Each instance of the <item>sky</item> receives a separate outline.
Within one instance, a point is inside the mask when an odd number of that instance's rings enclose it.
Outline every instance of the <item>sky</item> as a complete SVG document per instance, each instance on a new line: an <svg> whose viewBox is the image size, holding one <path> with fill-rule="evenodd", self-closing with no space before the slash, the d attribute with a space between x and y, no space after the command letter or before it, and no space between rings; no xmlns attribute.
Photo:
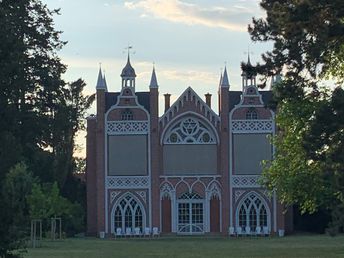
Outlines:
<svg viewBox="0 0 344 258"><path fill-rule="evenodd" d="M121 87L121 80L120 73L126 62L126 46L133 46L133 52L131 56L131 62L137 74L136 83L136 91L147 91L154 62L158 81L160 96L160 116L164 108L163 94L170 93L172 103L190 85L204 100L204 93L212 93L212 107L217 113L217 90L221 71L226 64L232 90L241 90L240 62L247 59L248 48L253 62L260 61L261 54L271 48L271 44L254 43L250 39L247 28L253 17L265 17L264 11L259 7L259 0L74 0L41 0L51 9L60 8L60 15L54 17L55 28L63 32L61 39L69 42L59 53L63 63L67 65L68 69L64 77L68 81L73 81L79 78L84 79L87 83L85 94L94 93L100 62L102 68L105 72L109 92L120 91ZM78 141L81 146L80 155L84 156L85 134L81 132ZM93 107L88 113L96 113Z"/></svg>

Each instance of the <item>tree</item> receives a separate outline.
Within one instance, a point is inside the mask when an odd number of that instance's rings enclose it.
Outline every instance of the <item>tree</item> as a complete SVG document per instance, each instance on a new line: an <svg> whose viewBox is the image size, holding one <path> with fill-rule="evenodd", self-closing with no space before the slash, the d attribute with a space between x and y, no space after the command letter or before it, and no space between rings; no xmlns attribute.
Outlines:
<svg viewBox="0 0 344 258"><path fill-rule="evenodd" d="M75 146L75 135L78 130L83 128L83 116L95 97L82 95L85 84L81 79L70 83L65 82L61 77L67 68L61 61L57 53L67 43L60 39L61 32L54 29L53 16L59 14L59 10L49 10L41 0L1 0L0 5L0 115L2 123L0 123L0 173L0 192L2 192L3 183L9 170L16 164L23 161L34 176L39 178L41 183L52 183L56 181L64 196L68 197L70 189L80 189L78 182L71 180L75 164L73 153ZM8 232L0 230L0 239L8 237ZM5 222L8 215L11 220L12 213L1 213ZM0 197L0 206L2 207L5 200ZM85 196L77 195L83 203Z"/></svg>
<svg viewBox="0 0 344 258"><path fill-rule="evenodd" d="M1 239L0 244L0 257L6 257L14 250L23 247L24 242L22 242L28 223L28 218L26 215L28 212L28 206L26 200L26 196L31 193L32 186L35 180L32 176L31 172L27 170L27 166L23 163L19 163L14 166L6 176L4 180L0 195L1 208L0 217L1 224L0 231L0 235Z"/></svg>
<svg viewBox="0 0 344 258"><path fill-rule="evenodd" d="M80 79L71 83L66 83L61 77L66 70L66 66L61 61L56 53L67 43L60 40L60 32L55 30L53 26L53 15L59 14L58 10L50 10L39 0L22 0L14 2L10 0L2 0L0 4L0 39L0 116L5 123L0 124L0 139L15 147L15 151L9 152L4 146L0 147L1 168L2 174L19 161L24 160L35 175L39 176L43 181L50 182L58 181L60 188L64 185L67 175L71 172L74 165L73 153L75 145L74 140L76 132L83 128L85 113L95 97L84 96L82 92L85 86L84 81Z"/></svg>
<svg viewBox="0 0 344 258"><path fill-rule="evenodd" d="M55 181L52 185L48 184L43 187L39 184L34 184L32 189L32 193L26 197L30 208L30 215L31 219L48 219L52 217L59 217L70 213L70 209L71 203L65 198L61 196L57 183Z"/></svg>
<svg viewBox="0 0 344 258"><path fill-rule="evenodd" d="M291 83L299 85L303 87L310 84L316 88L316 82L318 78L330 77L338 82L343 82L344 78L344 2L340 0L289 0L285 1L277 0L262 0L260 4L262 8L266 11L267 17L259 19L253 18L253 25L249 25L249 32L253 41L259 41L263 42L270 41L274 41L273 50L263 54L264 63L258 66L259 72L266 75L271 75L282 70L286 71L285 75L289 78Z"/></svg>
<svg viewBox="0 0 344 258"><path fill-rule="evenodd" d="M273 140L276 147L275 159L266 166L263 175L265 185L271 190L276 190L281 200L288 205L298 204L303 212L313 212L320 208L329 209L332 213L332 227L339 227L344 225L343 211L344 207L344 117L344 91L341 85L344 81L344 2L340 0L329 1L325 0L290 0L286 1L274 0L262 0L261 6L266 12L268 17L260 19L253 19L253 25L249 25L249 32L253 41L274 41L273 50L263 54L263 63L257 65L256 71L266 76L262 86L266 84L267 77L281 72L286 79L273 87L274 97L273 107L277 109L277 123L279 130L278 134ZM333 90L325 89L320 86L324 84L324 79L330 79L338 86Z"/></svg>
<svg viewBox="0 0 344 258"><path fill-rule="evenodd" d="M83 230L84 213L82 207L79 203L71 203L68 199L61 196L58 186L57 182L52 183L54 184L47 183L43 185L36 183L33 185L31 194L27 195L27 201L29 208L30 219L42 219L48 221L52 218L61 217L64 219L66 226L67 233L75 234L79 230Z"/></svg>

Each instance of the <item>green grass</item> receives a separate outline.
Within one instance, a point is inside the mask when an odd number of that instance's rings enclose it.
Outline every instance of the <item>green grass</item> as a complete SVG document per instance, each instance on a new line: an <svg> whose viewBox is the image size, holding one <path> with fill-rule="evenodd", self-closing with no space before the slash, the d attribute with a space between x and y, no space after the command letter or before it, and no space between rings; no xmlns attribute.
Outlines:
<svg viewBox="0 0 344 258"><path fill-rule="evenodd" d="M325 235L311 235L309 236L289 236L282 238L273 237L271 238L226 238L204 237L163 237L156 239L110 239L102 240L94 238L74 239L68 239L61 241L43 241L41 248L31 249L30 247L24 257L33 257L37 258L56 257L89 258L124 257L136 258L147 257L161 257L165 258L176 257L205 257L209 258L224 257L310 257L324 257L328 258L333 257L344 257L344 235L333 238Z"/></svg>

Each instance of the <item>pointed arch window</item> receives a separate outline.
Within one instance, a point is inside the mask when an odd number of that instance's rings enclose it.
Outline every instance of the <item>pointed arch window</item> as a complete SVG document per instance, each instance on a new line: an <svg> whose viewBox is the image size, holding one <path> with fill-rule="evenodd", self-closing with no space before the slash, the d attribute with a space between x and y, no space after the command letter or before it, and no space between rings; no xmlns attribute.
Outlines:
<svg viewBox="0 0 344 258"><path fill-rule="evenodd" d="M258 115L256 109L254 108L249 108L247 112L246 113L246 119L251 120L253 120L258 119Z"/></svg>
<svg viewBox="0 0 344 258"><path fill-rule="evenodd" d="M268 225L268 218L267 209L262 201L259 196L258 197L255 193L251 193L242 201L238 208L237 215L237 220L238 226L245 230L246 227L250 227L250 231L255 231L257 226L258 227L267 227Z"/></svg>
<svg viewBox="0 0 344 258"><path fill-rule="evenodd" d="M113 226L115 232L117 228L121 228L124 232L126 228L130 228L134 229L134 228L138 227L142 230L144 226L144 211L141 207L138 201L130 194L128 194L120 201L114 209Z"/></svg>
<svg viewBox="0 0 344 258"><path fill-rule="evenodd" d="M114 227L115 229L117 228L121 228L122 226L122 212L120 208L121 207L117 207L115 211L114 223Z"/></svg>
<svg viewBox="0 0 344 258"><path fill-rule="evenodd" d="M131 110L129 109L124 109L126 110L122 111L121 116L121 120L133 120L133 114Z"/></svg>

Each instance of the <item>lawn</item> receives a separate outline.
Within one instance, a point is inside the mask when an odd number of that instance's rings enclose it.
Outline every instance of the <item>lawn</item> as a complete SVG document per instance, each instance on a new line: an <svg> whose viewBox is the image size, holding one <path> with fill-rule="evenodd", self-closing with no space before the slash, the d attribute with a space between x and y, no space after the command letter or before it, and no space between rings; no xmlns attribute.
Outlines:
<svg viewBox="0 0 344 258"><path fill-rule="evenodd" d="M224 257L322 257L330 258L331 257L344 257L344 235L333 238L325 235L299 236L289 236L282 238L273 237L269 238L225 238L203 237L162 237L154 239L108 239L104 240L93 238L76 238L59 241L42 241L42 248L31 249L30 247L24 257L33 257L37 258L56 257L91 258L124 257L136 258L141 257L161 257L165 258L176 257L205 257L209 258Z"/></svg>

